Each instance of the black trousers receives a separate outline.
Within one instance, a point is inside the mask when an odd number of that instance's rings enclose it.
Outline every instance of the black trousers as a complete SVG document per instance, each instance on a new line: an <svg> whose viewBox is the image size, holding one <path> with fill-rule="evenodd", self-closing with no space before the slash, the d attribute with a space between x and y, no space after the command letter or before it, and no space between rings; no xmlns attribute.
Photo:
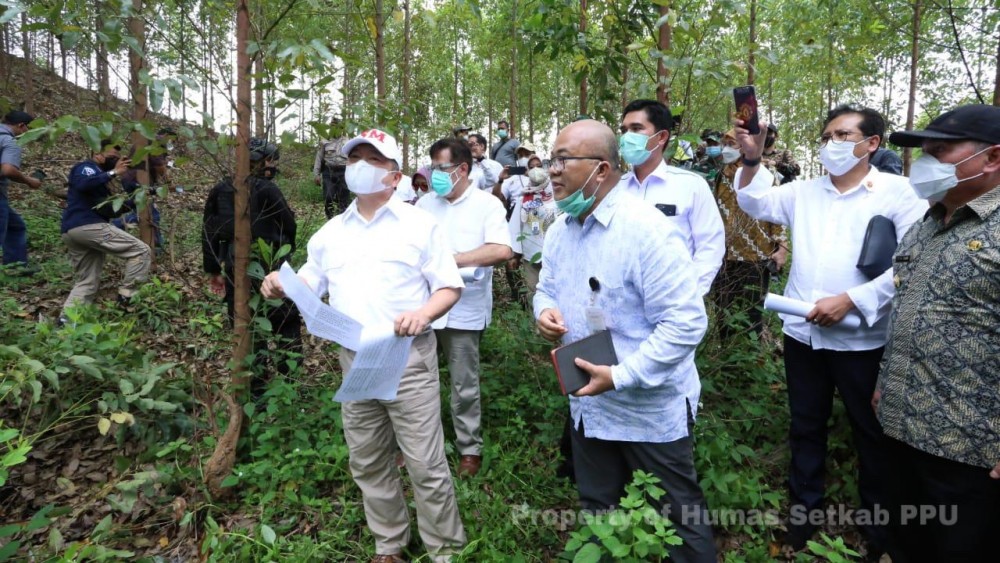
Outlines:
<svg viewBox="0 0 1000 563"><path fill-rule="evenodd" d="M634 470L641 469L660 478L660 487L666 490L666 494L658 500L650 499L651 505L670 519L684 543L670 550L671 560L683 563L716 563L716 553L712 530L704 496L695 471L691 436L668 443L610 441L585 437L582 425L571 430L574 468L582 507L585 511L596 512L618 506L628 484L632 481Z"/></svg>
<svg viewBox="0 0 1000 563"><path fill-rule="evenodd" d="M825 469L829 420L832 413L834 390L838 391L844 404L852 430L854 444L859 460L859 474L858 485L863 509L874 512L876 505L884 509L888 503L887 490L889 475L885 436L871 406L871 399L876 385L880 362L884 348L862 351L817 350L786 335L784 339L784 356L791 420L789 435L791 458L789 481L792 515L822 508L825 494ZM885 551L887 542L886 526L873 523L860 528L874 550Z"/></svg>
<svg viewBox="0 0 1000 563"><path fill-rule="evenodd" d="M322 168L323 191L326 217L329 219L338 214L344 212L350 203L349 192L347 186L345 176L345 166L339 166L329 167L325 165Z"/></svg>
<svg viewBox="0 0 1000 563"><path fill-rule="evenodd" d="M721 320L720 329L720 337L724 340L742 332L741 327L732 326L731 316L735 313L745 313L750 323L750 330L760 335L763 326L762 304L770 282L769 260L752 262L732 260L726 260L714 281L712 296Z"/></svg>
<svg viewBox="0 0 1000 563"><path fill-rule="evenodd" d="M893 563L966 563L996 561L1000 558L996 551L997 535L1000 531L1000 481L989 476L990 468L973 466L932 455L890 438L885 438L890 454L892 477L890 489L890 553Z"/></svg>

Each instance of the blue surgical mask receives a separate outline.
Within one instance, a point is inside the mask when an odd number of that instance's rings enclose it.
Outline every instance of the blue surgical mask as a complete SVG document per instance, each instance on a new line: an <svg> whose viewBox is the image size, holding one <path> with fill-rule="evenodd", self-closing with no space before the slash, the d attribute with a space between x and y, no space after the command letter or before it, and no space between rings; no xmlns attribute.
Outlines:
<svg viewBox="0 0 1000 563"><path fill-rule="evenodd" d="M706 148L706 155L713 158L716 158L720 156L722 152L722 148L718 146L710 146Z"/></svg>
<svg viewBox="0 0 1000 563"><path fill-rule="evenodd" d="M439 170L433 170L431 176L431 188L439 197L448 197L454 189L454 184L449 173Z"/></svg>
<svg viewBox="0 0 1000 563"><path fill-rule="evenodd" d="M651 137L634 132L627 132L621 136L619 141L620 151L625 161L632 166L638 165L646 161L653 152L646 149L646 145Z"/></svg>
<svg viewBox="0 0 1000 563"><path fill-rule="evenodd" d="M502 140L507 138L508 134L507 130L505 129L498 129L497 134L498 138Z"/></svg>
<svg viewBox="0 0 1000 563"><path fill-rule="evenodd" d="M592 207L596 199L597 188L592 195L588 197L583 196L587 185L593 177L600 165L599 162L581 187L581 188L569 196L561 200L556 201L557 207L563 212L575 218L578 218Z"/></svg>

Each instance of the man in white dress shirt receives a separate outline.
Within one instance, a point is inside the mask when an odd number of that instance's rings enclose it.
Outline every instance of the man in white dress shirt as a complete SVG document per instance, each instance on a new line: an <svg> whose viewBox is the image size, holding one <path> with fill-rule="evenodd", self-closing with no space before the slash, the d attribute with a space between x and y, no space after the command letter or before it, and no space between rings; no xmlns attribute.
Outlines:
<svg viewBox="0 0 1000 563"><path fill-rule="evenodd" d="M395 457L398 445L411 478L421 538L433 561L447 561L467 542L446 457L440 410L439 380L435 336L429 325L447 313L460 297L463 284L454 259L433 216L392 196L400 178L402 157L395 139L381 130L367 130L345 144L342 152L348 157L345 175L348 188L358 196L345 212L332 218L309 240L307 261L297 274L318 295L329 294L329 305L362 323L367 328L392 326L398 336L415 336L395 401L365 400L342 403L343 433L349 448L351 474L361 490L367 522L376 543L376 563L399 563L410 538L409 511ZM265 278L261 291L267 299L284 296L276 271ZM341 349L339 357L343 373L348 373L357 351Z"/></svg>
<svg viewBox="0 0 1000 563"><path fill-rule="evenodd" d="M482 190L491 192L494 186L498 181L500 174L503 170L503 165L496 161L486 157L487 141L485 137L477 133L473 133L468 136L467 142L472 155L473 162L472 169L469 174L469 179L472 184Z"/></svg>
<svg viewBox="0 0 1000 563"><path fill-rule="evenodd" d="M871 512L876 505L887 506L885 444L883 432L870 405L887 336L888 321L894 289L892 268L871 280L856 267L870 219L879 214L893 221L898 241L927 210L927 204L916 197L905 178L880 172L869 164L869 157L877 150L885 131L885 121L876 110L842 105L829 112L820 141L820 159L829 174L817 178L793 181L773 188L773 174L760 164L767 128L761 123L760 134L751 136L738 120L735 128L745 158L735 178L739 206L751 217L790 227L795 256L784 295L816 304L806 318L784 315L784 356L791 417L790 434L791 462L789 482L792 507L785 544L801 550L813 534L822 512L828 427L835 388L839 392L849 417L860 462L858 486L864 510ZM860 526L874 557L887 549L885 526ZM852 310L865 320L859 329L837 325Z"/></svg>
<svg viewBox="0 0 1000 563"><path fill-rule="evenodd" d="M700 295L707 294L717 273L721 267L725 253L725 238L723 222L713 195L706 181L698 174L665 164L663 153L668 146L673 118L667 106L655 100L638 99L629 103L622 112L620 150L624 160L632 166L632 171L622 177L620 184L624 189L654 205L678 227L683 235L696 270Z"/></svg>
<svg viewBox="0 0 1000 563"><path fill-rule="evenodd" d="M437 141L430 148L432 185L448 186L447 190L435 188L435 195L419 199L417 207L427 211L436 218L458 266L464 274L466 286L459 301L448 314L445 328L435 330L448 362L451 385L450 403L460 461L458 475L476 476L480 468L483 441L481 428L480 371L479 347L483 331L490 324L492 307L492 268L512 257L511 244L503 207L495 197L473 185L468 175L474 162L469 146L460 140L451 138Z"/></svg>

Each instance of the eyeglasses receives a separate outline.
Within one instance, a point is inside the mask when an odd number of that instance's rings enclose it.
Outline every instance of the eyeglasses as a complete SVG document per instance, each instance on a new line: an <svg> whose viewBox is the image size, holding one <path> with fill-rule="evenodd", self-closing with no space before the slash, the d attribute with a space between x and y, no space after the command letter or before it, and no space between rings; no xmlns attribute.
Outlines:
<svg viewBox="0 0 1000 563"><path fill-rule="evenodd" d="M430 170L435 171L444 171L459 166L459 164L440 163L442 164L431 165Z"/></svg>
<svg viewBox="0 0 1000 563"><path fill-rule="evenodd" d="M566 162L572 160L593 160L604 161L604 158L595 156L555 156L550 159L547 167L550 171L559 172L565 169Z"/></svg>
<svg viewBox="0 0 1000 563"><path fill-rule="evenodd" d="M838 130L831 134L825 133L817 139L818 144L821 148L831 142L836 145L838 145L850 141L856 144L868 138L869 137L864 137L859 141L851 141L849 137L862 133L854 131Z"/></svg>

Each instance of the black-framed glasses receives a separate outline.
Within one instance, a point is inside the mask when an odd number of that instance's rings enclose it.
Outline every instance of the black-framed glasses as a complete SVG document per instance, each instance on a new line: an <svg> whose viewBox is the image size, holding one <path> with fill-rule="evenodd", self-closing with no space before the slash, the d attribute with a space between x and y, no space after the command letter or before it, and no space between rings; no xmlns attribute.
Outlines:
<svg viewBox="0 0 1000 563"><path fill-rule="evenodd" d="M859 141L854 141L850 139L851 136L859 134L864 135L863 133L852 131L838 130L831 133L825 133L818 138L817 140L819 147L823 147L831 142L836 145L838 145L849 141L855 144L859 143L869 138L870 137L864 137Z"/></svg>
<svg viewBox="0 0 1000 563"><path fill-rule="evenodd" d="M440 163L442 164L431 165L430 170L435 171L445 171L459 166L459 164Z"/></svg>
<svg viewBox="0 0 1000 563"><path fill-rule="evenodd" d="M550 171L559 172L565 169L566 162L572 160L593 160L604 161L604 157L590 156L554 156L549 161L547 166Z"/></svg>

